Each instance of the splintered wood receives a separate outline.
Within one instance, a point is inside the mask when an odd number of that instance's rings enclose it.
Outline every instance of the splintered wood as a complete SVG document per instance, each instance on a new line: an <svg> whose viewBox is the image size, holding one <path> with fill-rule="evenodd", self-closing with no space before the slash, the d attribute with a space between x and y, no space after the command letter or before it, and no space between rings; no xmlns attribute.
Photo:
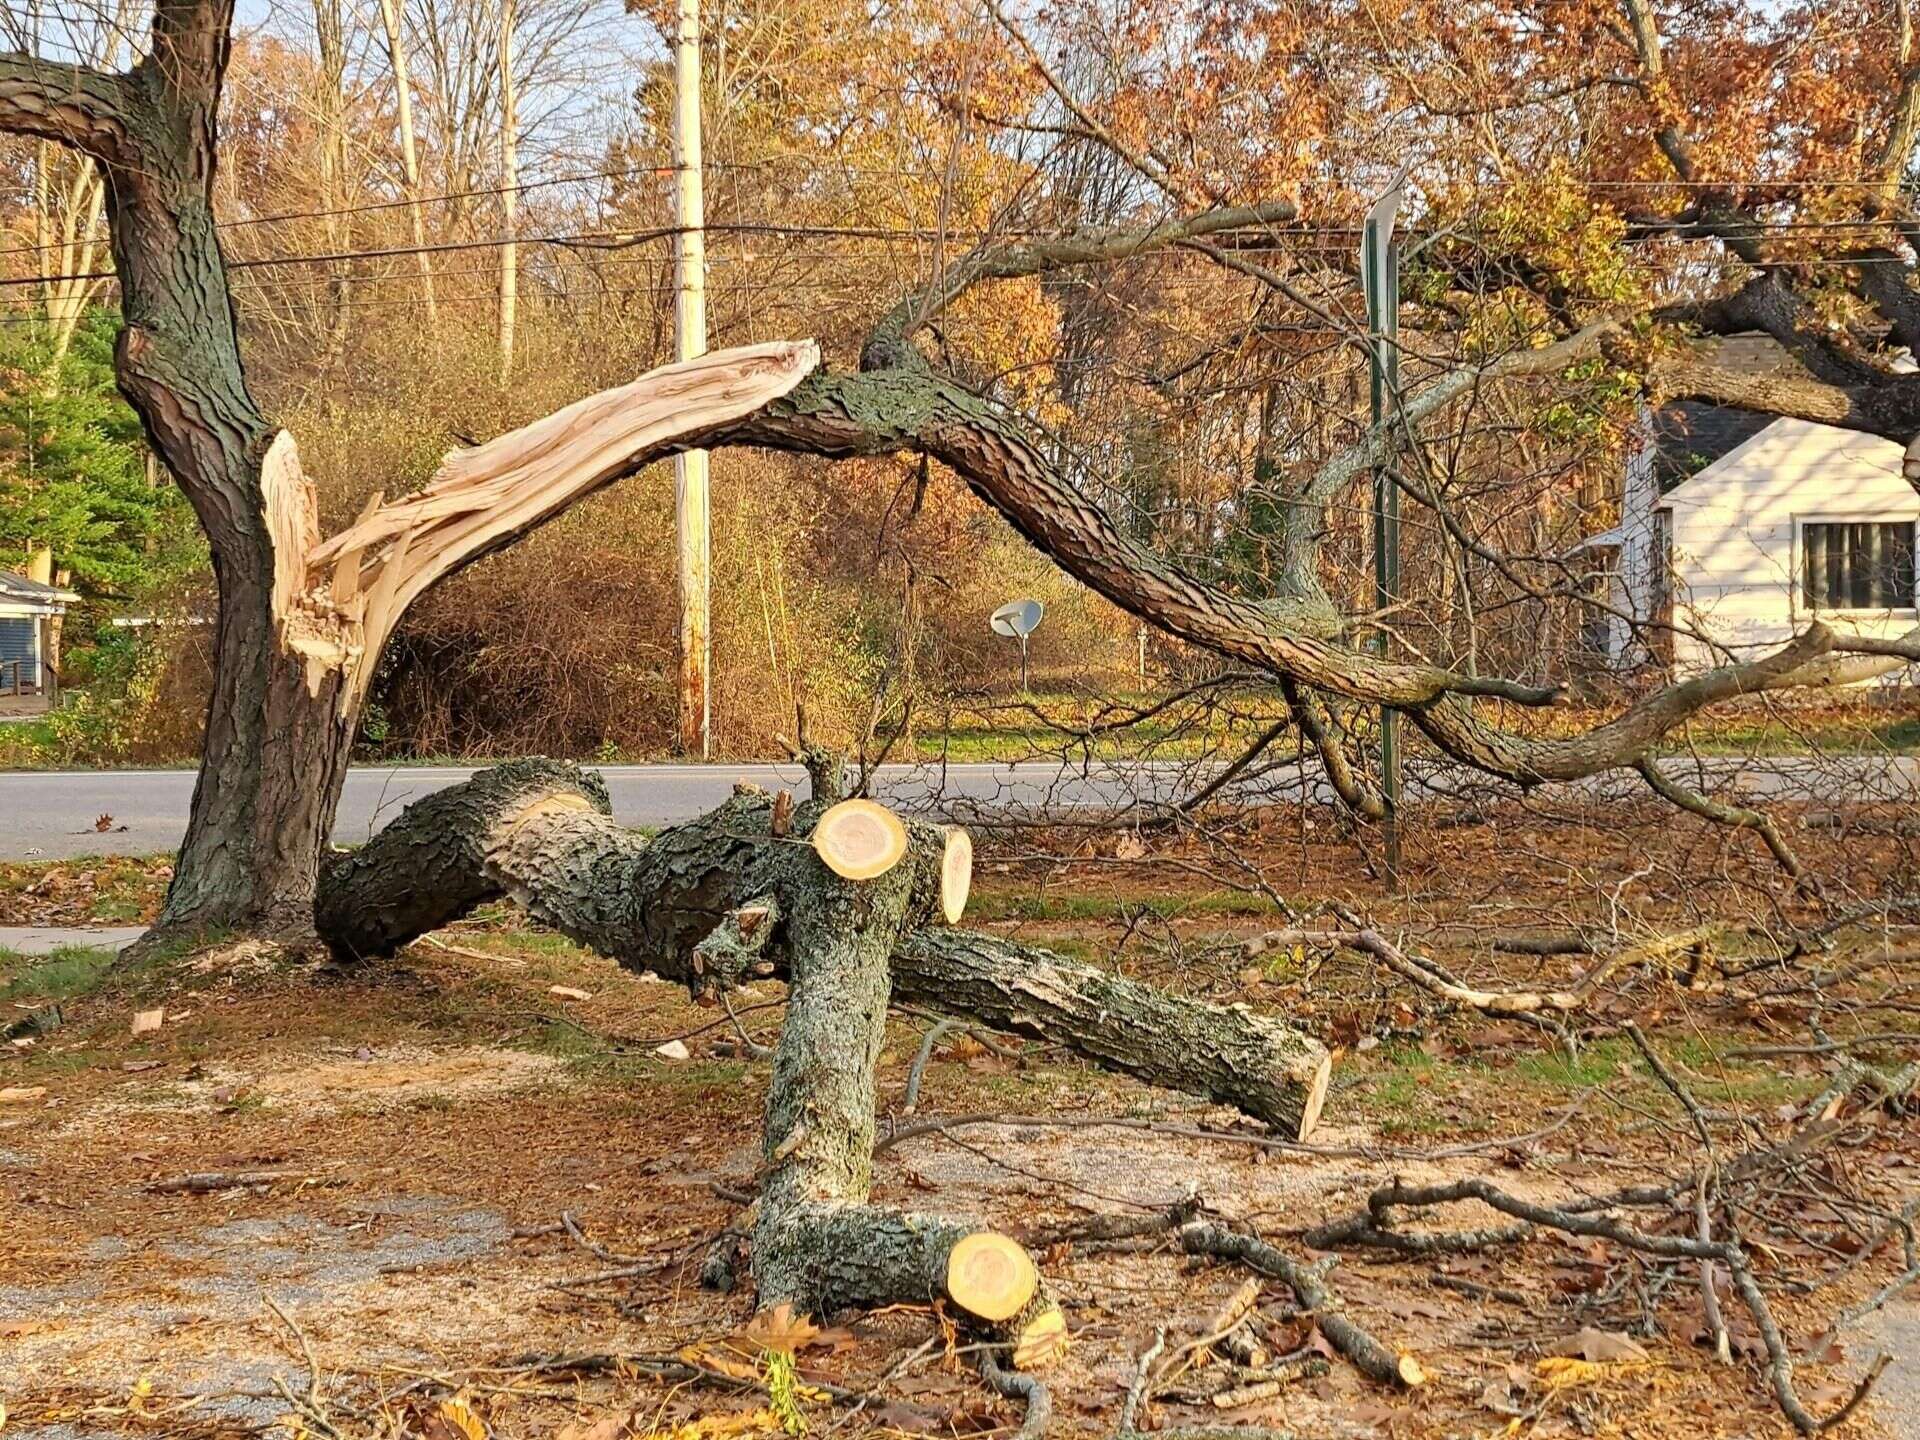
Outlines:
<svg viewBox="0 0 1920 1440"><path fill-rule="evenodd" d="M277 434L262 463L262 492L275 555L274 607L283 647L306 658L308 690L317 696L329 675L341 674L340 714L349 715L362 697L383 644L408 606L438 580L550 518L579 499L627 475L680 439L747 415L787 393L819 364L814 342L781 341L720 351L655 370L488 442L449 454L424 490L387 503L376 493L353 525L322 542L314 497L291 434Z"/></svg>

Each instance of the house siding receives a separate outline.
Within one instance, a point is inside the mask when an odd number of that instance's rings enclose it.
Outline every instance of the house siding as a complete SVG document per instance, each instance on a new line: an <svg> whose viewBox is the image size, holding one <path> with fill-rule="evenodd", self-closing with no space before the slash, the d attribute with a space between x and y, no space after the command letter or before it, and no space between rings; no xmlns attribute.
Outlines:
<svg viewBox="0 0 1920 1440"><path fill-rule="evenodd" d="M1698 630L1705 639L1679 632L1674 639L1674 664L1683 671L1696 671L1724 661L1727 650L1742 659L1775 647L1803 628L1809 617L1801 592L1800 526L1818 521L1920 522L1920 497L1902 477L1902 447L1882 439L1797 420L1780 420L1660 497L1643 480L1637 510L1665 509L1671 514L1675 625L1678 631ZM1864 634L1892 638L1914 627L1917 618L1910 599L1908 606L1876 611L1820 611L1820 619ZM1635 614L1644 614L1653 594L1651 523L1640 559L1629 578L1626 553L1622 555L1623 580L1635 587Z"/></svg>
<svg viewBox="0 0 1920 1440"><path fill-rule="evenodd" d="M1651 620L1657 594L1657 534L1654 516L1659 500L1658 472L1659 448L1653 415L1643 407L1638 418L1637 434L1626 460L1618 534L1620 541L1609 592L1608 655L1618 664L1629 667L1643 664L1651 658L1637 630Z"/></svg>
<svg viewBox="0 0 1920 1440"><path fill-rule="evenodd" d="M19 661L21 683L27 687L37 686L39 679L35 629L39 623L37 617L0 617L0 662ZM0 663L0 693L11 693L14 681L13 665Z"/></svg>

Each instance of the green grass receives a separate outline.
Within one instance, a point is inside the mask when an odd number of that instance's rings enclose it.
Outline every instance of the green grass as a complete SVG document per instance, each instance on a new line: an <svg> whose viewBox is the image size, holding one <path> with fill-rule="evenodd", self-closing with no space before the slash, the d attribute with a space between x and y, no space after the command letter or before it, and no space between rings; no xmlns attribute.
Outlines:
<svg viewBox="0 0 1920 1440"><path fill-rule="evenodd" d="M1437 1134L1460 1129L1457 1121L1438 1112L1439 1102L1456 1098L1463 1089L1486 1075L1478 1066L1434 1058L1417 1046L1390 1043L1364 1058L1364 1068L1343 1082L1335 1079L1342 1106L1374 1118L1383 1136L1402 1138Z"/></svg>
<svg viewBox="0 0 1920 1440"><path fill-rule="evenodd" d="M1660 748L1662 753L1683 754L1695 751L1705 755L1782 754L1805 753L1810 742L1823 752L1848 754L1913 753L1920 750L1920 717L1890 713L1844 717L1815 714L1805 717L1804 723L1790 724L1771 716L1710 715L1696 724L1690 737L1671 736Z"/></svg>
<svg viewBox="0 0 1920 1440"><path fill-rule="evenodd" d="M117 958L114 951L90 947L62 947L43 957L28 957L0 948L0 1001L13 1002L45 1001L52 1002L73 998L93 991Z"/></svg>
<svg viewBox="0 0 1920 1440"><path fill-rule="evenodd" d="M1618 1077L1631 1058L1633 1065L1641 1064L1629 1040L1612 1038L1584 1046L1575 1058L1559 1048L1528 1054L1517 1059L1508 1074L1537 1087L1559 1092L1582 1089L1606 1083Z"/></svg>

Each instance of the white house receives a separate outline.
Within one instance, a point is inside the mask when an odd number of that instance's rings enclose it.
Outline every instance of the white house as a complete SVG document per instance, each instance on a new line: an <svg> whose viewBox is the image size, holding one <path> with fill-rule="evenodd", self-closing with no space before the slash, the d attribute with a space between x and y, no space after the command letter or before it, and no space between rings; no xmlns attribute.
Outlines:
<svg viewBox="0 0 1920 1440"><path fill-rule="evenodd" d="M1796 634L1811 616L1864 634L1893 637L1920 625L1915 556L1920 497L1902 476L1903 448L1892 442L1848 430L1687 402L1642 417L1644 442L1627 463L1619 525L1579 547L1602 561L1611 615L1596 614L1590 646L1624 667L1658 659L1685 673L1765 652Z"/></svg>

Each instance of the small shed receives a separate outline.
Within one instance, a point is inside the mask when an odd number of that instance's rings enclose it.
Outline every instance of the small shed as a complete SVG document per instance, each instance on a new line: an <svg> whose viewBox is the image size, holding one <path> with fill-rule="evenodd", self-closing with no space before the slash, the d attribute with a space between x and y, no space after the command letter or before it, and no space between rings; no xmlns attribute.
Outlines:
<svg viewBox="0 0 1920 1440"><path fill-rule="evenodd" d="M80 596L59 586L38 582L16 573L0 570L0 701L37 696L43 703L52 700L58 678L51 660L55 652L54 626Z"/></svg>

